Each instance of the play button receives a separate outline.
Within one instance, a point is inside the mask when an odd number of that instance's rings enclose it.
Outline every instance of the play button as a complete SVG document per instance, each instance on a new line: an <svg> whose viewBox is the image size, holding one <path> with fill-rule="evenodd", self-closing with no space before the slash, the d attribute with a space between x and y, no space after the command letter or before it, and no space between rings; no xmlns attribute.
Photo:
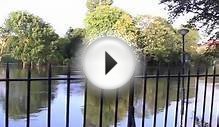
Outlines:
<svg viewBox="0 0 219 127"><path fill-rule="evenodd" d="M106 51L105 53L105 74L109 74L108 73L117 63Z"/></svg>
<svg viewBox="0 0 219 127"><path fill-rule="evenodd" d="M85 52L82 60L83 70L86 77L93 85L95 85L100 88L105 89L113 89L121 87L123 85L127 84L127 83L133 75L135 68L135 56L132 50L128 44L122 40L117 38L109 37L104 37L94 40L85 50Z"/></svg>

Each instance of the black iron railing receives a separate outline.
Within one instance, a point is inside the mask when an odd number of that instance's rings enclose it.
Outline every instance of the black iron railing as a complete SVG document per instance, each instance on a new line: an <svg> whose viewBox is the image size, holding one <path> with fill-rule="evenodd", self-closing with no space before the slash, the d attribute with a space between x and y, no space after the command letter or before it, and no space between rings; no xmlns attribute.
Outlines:
<svg viewBox="0 0 219 127"><path fill-rule="evenodd" d="M202 110L201 127L205 127L204 122L206 114L206 101L208 78L212 78L213 80L212 85L210 109L209 119L208 126L213 127L212 122L213 124L213 109L217 105L214 103L216 82L216 78L219 78L219 74L216 74L216 66L214 66L212 75L211 73L210 75L208 69L206 69L205 73L200 73L200 68L196 69L196 74L192 74L189 68L185 74L181 74L180 70L175 74L171 74L171 69L168 69L168 73L161 76L159 67L158 67L155 75L149 75L145 66L143 75L139 76L134 76L129 90L129 99L128 116L127 127L136 127L135 118L134 96L135 88L135 84L134 79L144 79L143 88L143 94L142 115L142 119L141 126L145 127L145 122L146 113L145 115L146 107L146 97L148 89L147 88L147 79L155 79L155 94L153 123L153 127L158 127L157 122L158 88L159 84L159 80L163 78L166 79L167 87L166 92L167 90L167 96L165 100L166 104L165 103L164 125L162 126L167 127L168 117L168 107L170 88L170 82L171 78L177 78L177 88L175 114L174 127L181 126L191 126L195 127L196 125L198 97L199 81L200 77L205 79L204 85L203 106ZM83 122L83 127L86 127L87 111L87 83L86 79L82 77L76 78L71 77L71 69L69 65L68 67L67 76L63 78L56 77L52 77L52 67L53 66L49 65L48 73L48 77L38 78L32 78L31 73L31 65L29 66L27 78L10 78L9 69L9 64L7 64L6 69L6 78L1 78L0 81L5 82L6 86L5 117L5 127L9 127L9 90L10 92L9 86L10 82L19 81L23 81L27 82L27 100L26 127L30 127L30 109L31 81L48 81L48 104L47 123L47 127L51 127L51 87L52 81L57 80L63 80L67 81L66 119L66 127L70 126L69 121L70 123L70 89L71 81L76 80L80 80L82 79L86 81L85 86L84 99ZM182 99L180 99L181 94L182 78L186 78L188 81L183 83L189 88L191 83L190 80L192 78L196 78L194 110L193 123L189 123L187 122L189 102L189 89L187 89L186 93ZM103 118L104 90L101 90L99 104L100 102L99 113L99 122L98 126L101 127L103 126ZM118 112L119 98L120 94L119 89L116 90L115 103L114 126L117 127L118 119ZM219 118L215 118L217 119L217 127L219 126ZM179 115L178 111L182 112Z"/></svg>

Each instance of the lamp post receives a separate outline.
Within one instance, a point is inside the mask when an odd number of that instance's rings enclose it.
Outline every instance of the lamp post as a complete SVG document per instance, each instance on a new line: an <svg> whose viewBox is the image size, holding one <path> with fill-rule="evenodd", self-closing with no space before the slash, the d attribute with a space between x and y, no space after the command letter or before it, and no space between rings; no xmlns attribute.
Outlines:
<svg viewBox="0 0 219 127"><path fill-rule="evenodd" d="M186 34L190 31L188 29L182 28L184 29L180 29L178 32L182 35L182 58L183 56L181 63L182 61L182 67L183 65L182 70L182 76L183 74L182 81L182 93L181 108L181 127L182 127L183 123L184 108L185 94L185 88L184 81L185 67L185 38Z"/></svg>

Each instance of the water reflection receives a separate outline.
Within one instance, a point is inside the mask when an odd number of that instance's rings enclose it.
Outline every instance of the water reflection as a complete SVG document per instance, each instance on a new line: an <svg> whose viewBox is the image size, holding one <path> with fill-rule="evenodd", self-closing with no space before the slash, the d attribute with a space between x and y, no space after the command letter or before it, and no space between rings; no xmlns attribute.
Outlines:
<svg viewBox="0 0 219 127"><path fill-rule="evenodd" d="M88 114L87 120L89 121L89 125L86 126L98 126L99 118L99 114L100 90L99 93L95 92L88 92ZM105 95L104 98L103 121L103 125L104 127L108 127L113 124L114 120L115 106L115 93L112 94L114 95L109 96ZM145 113L146 115L146 119L151 119L154 114L155 92L155 80L153 79L148 79L147 82L146 103L146 109ZM135 82L135 96L134 100L135 110L135 117L137 117L141 118L142 116L143 94L143 90L144 80L142 79L136 79ZM167 93L167 79L160 79L159 82L157 105L158 113L164 111ZM124 88L122 92L120 94L119 100L118 115L119 119L117 120L120 122L126 117L128 108L128 88ZM177 86L178 82L177 79L173 78L170 81L170 88L168 105L171 105L171 102L176 101L177 90ZM195 95L194 90L190 90L189 97L189 98L193 98ZM192 77L191 82L195 82L195 78L194 80Z"/></svg>
<svg viewBox="0 0 219 127"><path fill-rule="evenodd" d="M26 106L27 100L27 83L25 82L18 81L14 82L10 82L9 89L9 117L12 119L22 119L26 117L27 105ZM32 114L40 112L46 108L47 108L48 96L48 86L46 81L35 81L31 82L31 87L30 106L30 113ZM12 66L12 68L10 70L10 77L15 78L22 77L26 77L27 71L24 69L17 69ZM1 82L0 87L0 98L1 102L5 102L5 82ZM32 74L34 77L40 77L46 74L46 70L41 70L40 72L36 70L34 70L33 69ZM53 84L51 88L52 92L51 99L52 101L55 97L56 93L56 87L57 83L55 82L53 82ZM4 77L4 71L2 68L2 73L1 77ZM5 110L5 104L0 105L2 106L3 110Z"/></svg>

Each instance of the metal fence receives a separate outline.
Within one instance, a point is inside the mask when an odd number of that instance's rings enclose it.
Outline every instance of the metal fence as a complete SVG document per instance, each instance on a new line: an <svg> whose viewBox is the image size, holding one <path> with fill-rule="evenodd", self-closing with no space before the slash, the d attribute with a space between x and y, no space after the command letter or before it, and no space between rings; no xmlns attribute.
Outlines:
<svg viewBox="0 0 219 127"><path fill-rule="evenodd" d="M166 92L167 91L166 103L165 108L164 123L163 127L167 127L168 115L168 104L169 98L170 82L171 78L177 78L177 99L176 101L174 125L175 127L179 126L184 127L188 127L186 126L193 127L198 126L203 127L206 126L213 127L212 123L213 121L213 109L216 105L214 102L215 94L216 80L219 76L216 72L216 66L214 66L212 74L209 74L208 69L206 69L205 73L200 73L200 68L197 69L195 74L191 73L190 68L182 74L180 68L176 74L172 74L169 68L167 74L160 74L160 70L158 66L155 74L149 75L145 66L143 75L137 75L133 77L131 85L129 91L128 118L127 125L129 127L136 127L135 118L134 96L135 88L135 83L133 79L144 79L143 90L143 94L142 117L141 126L145 127L145 122L146 113L145 115L146 105L146 94L148 90L147 87L147 79L155 79L156 83L155 84L155 99L154 106L153 127L158 127L157 122L157 105L159 80L163 78L167 79L166 80L167 86ZM6 78L0 79L0 81L6 83L5 116L5 127L9 127L9 90L10 92L9 86L10 82L23 81L27 82L27 100L26 107L27 105L26 122L26 127L30 127L30 106L31 82L36 81L48 81L48 104L47 123L47 127L51 127L51 82L55 80L62 80L67 81L66 119L66 127L70 126L69 121L70 123L70 85L71 81L76 80L82 80L80 79L87 80L84 78L71 78L71 69L69 65L66 77L62 78L56 77L52 77L52 68L50 64L49 66L48 73L48 77L38 78L32 78L31 73L31 66L28 67L28 73L27 78L9 78L9 64L7 64L6 69ZM195 97L194 108L193 123L187 123L188 112L189 102L189 90L188 88L186 92L184 88L186 86L189 88L190 84L190 78L196 78ZM199 125L196 124L197 109L199 82L200 77L205 79L205 83L203 99L202 117ZM205 109L206 109L206 97L207 93L206 90L209 77L213 79L211 95L210 113L208 114L210 118L207 125L204 122L206 113ZM101 90L100 94L100 98L99 103L100 101L99 114L99 127L103 127L103 112L104 94L104 90ZM115 102L114 125L116 127L118 126L118 116L119 94L119 90L116 90ZM84 101L83 122L83 127L86 127L87 101L87 83L85 83ZM219 119L217 122L217 127L219 127ZM186 83L184 80L186 77ZM180 96L183 98L180 100Z"/></svg>

